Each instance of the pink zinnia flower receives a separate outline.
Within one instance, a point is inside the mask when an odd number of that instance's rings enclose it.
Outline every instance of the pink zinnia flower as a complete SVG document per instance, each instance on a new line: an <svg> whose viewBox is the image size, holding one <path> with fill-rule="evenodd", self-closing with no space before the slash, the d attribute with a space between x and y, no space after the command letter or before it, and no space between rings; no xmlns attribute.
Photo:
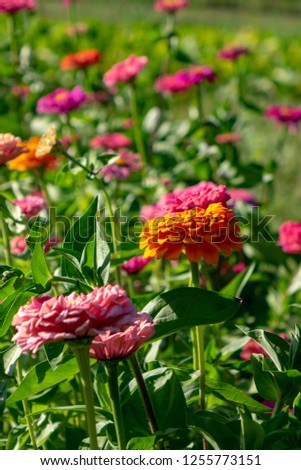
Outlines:
<svg viewBox="0 0 301 470"><path fill-rule="evenodd" d="M91 149L92 148L99 148L103 147L105 149L117 150L123 147L128 147L132 145L132 143L131 139L127 137L127 136L121 133L109 133L99 136L95 136L90 142Z"/></svg>
<svg viewBox="0 0 301 470"><path fill-rule="evenodd" d="M155 10L157 11L174 12L178 10L182 9L188 6L189 4L187 0L155 0L154 7Z"/></svg>
<svg viewBox="0 0 301 470"><path fill-rule="evenodd" d="M90 355L100 361L113 360L121 359L127 357L132 354L145 342L155 334L155 326L151 317L147 313L142 313L136 315L136 320L123 331L116 332L112 329L107 329L94 338L90 351Z"/></svg>
<svg viewBox="0 0 301 470"><path fill-rule="evenodd" d="M219 144L232 144L236 143L241 139L241 135L239 133L233 132L225 132L227 133L222 133L217 135L215 138L216 143Z"/></svg>
<svg viewBox="0 0 301 470"><path fill-rule="evenodd" d="M250 54L250 52L249 48L242 46L226 46L220 50L218 54L218 57L226 60L232 60L232 61L237 59L241 56Z"/></svg>
<svg viewBox="0 0 301 470"><path fill-rule="evenodd" d="M47 203L45 199L43 197L34 195L30 195L21 199L16 199L13 201L21 210L23 215L27 218L33 217L37 215L40 211L47 207Z"/></svg>
<svg viewBox="0 0 301 470"><path fill-rule="evenodd" d="M165 75L158 77L155 82L154 87L156 91L165 94L170 94L183 92L188 90L192 85L189 79L186 74L181 72L179 73Z"/></svg>
<svg viewBox="0 0 301 470"><path fill-rule="evenodd" d="M103 81L107 87L111 87L115 85L120 82L129 82L133 81L138 74L144 69L148 62L148 58L145 56L141 56L131 55L126 59L116 64L109 70L104 74Z"/></svg>
<svg viewBox="0 0 301 470"><path fill-rule="evenodd" d="M71 111L79 108L82 104L86 102L87 96L85 92L78 86L77 86L71 90L60 88L49 94L39 99L37 105L37 113L63 114L67 114Z"/></svg>
<svg viewBox="0 0 301 470"><path fill-rule="evenodd" d="M145 258L142 255L140 256L133 257L126 262L121 265L121 269L129 274L135 274L141 271L145 266L151 262L155 258Z"/></svg>
<svg viewBox="0 0 301 470"><path fill-rule="evenodd" d="M109 182L113 179L123 180L129 178L130 174L141 170L143 166L140 155L136 153L128 151L127 149L121 149L119 152L119 156L111 163L102 168L100 172L103 176L105 182Z"/></svg>
<svg viewBox="0 0 301 470"><path fill-rule="evenodd" d="M17 157L27 150L22 146L21 139L9 133L0 133L0 166L11 160Z"/></svg>
<svg viewBox="0 0 301 470"><path fill-rule="evenodd" d="M10 241L10 250L11 254L19 256L22 256L27 250L26 238L21 236L14 236Z"/></svg>
<svg viewBox="0 0 301 470"><path fill-rule="evenodd" d="M0 0L0 13L7 13L14 14L21 10L28 10L28 11L36 9L36 1L34 0Z"/></svg>
<svg viewBox="0 0 301 470"><path fill-rule="evenodd" d="M227 190L231 197L231 200L229 201L229 205L235 205L238 201L242 201L250 205L254 206L258 206L258 203L253 193L250 191L246 189L236 188L231 188Z"/></svg>
<svg viewBox="0 0 301 470"><path fill-rule="evenodd" d="M279 233L279 239L278 243L282 248L285 253L296 254L301 254L301 223L293 221L286 221L280 226Z"/></svg>
<svg viewBox="0 0 301 470"><path fill-rule="evenodd" d="M104 287L96 288L88 294L79 294L73 293L66 296L32 298L30 302L20 308L14 317L12 325L16 327L17 331L12 340L16 342L23 352L30 351L35 354L42 345L49 342L72 340L96 336L109 329L116 332L124 330L135 322L138 314L137 310L122 288L117 285L108 285Z"/></svg>
<svg viewBox="0 0 301 470"><path fill-rule="evenodd" d="M286 124L289 130L294 131L297 129L297 125L301 118L301 107L285 106L272 106L266 110L265 115L267 117L275 120L279 124Z"/></svg>
<svg viewBox="0 0 301 470"><path fill-rule="evenodd" d="M13 87L12 85L11 91L13 95L23 99L27 97L30 93L30 86L28 85L14 85Z"/></svg>
<svg viewBox="0 0 301 470"><path fill-rule="evenodd" d="M232 272L236 274L238 274L245 270L246 267L245 263L241 262L237 264L232 267Z"/></svg>
<svg viewBox="0 0 301 470"><path fill-rule="evenodd" d="M74 0L61 0L63 1L63 5L66 7L68 7L72 5L73 1Z"/></svg>
<svg viewBox="0 0 301 470"><path fill-rule="evenodd" d="M191 85L195 85L200 83L205 80L210 82L214 81L216 77L216 73L214 72L212 68L206 65L192 65L187 69L177 72L177 75L180 76L186 77L186 79Z"/></svg>

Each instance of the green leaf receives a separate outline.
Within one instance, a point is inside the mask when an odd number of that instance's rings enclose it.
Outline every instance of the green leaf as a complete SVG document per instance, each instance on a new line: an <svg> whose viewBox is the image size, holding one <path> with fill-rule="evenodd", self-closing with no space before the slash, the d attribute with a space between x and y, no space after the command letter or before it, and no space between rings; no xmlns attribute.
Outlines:
<svg viewBox="0 0 301 470"><path fill-rule="evenodd" d="M288 368L289 346L287 342L279 336L261 329L247 330L241 327L239 327L246 335L256 340L257 343L265 350L272 360L278 370L284 370Z"/></svg>
<svg viewBox="0 0 301 470"><path fill-rule="evenodd" d="M235 277L232 281L223 288L220 292L222 294L234 297L239 297L245 286L249 280L255 268L256 264L252 263L251 265L236 276Z"/></svg>
<svg viewBox="0 0 301 470"><path fill-rule="evenodd" d="M28 398L53 386L75 375L78 371L77 359L72 356L65 356L60 365L54 370L52 369L47 361L42 362L30 369L18 387L8 399L6 404L10 405L23 399Z"/></svg>
<svg viewBox="0 0 301 470"><path fill-rule="evenodd" d="M213 292L191 287L175 289L157 296L143 308L143 311L151 315L156 325L156 332L151 341L164 337L184 328L191 327L198 325L204 325L218 323L226 320L230 318L238 311L241 302L240 299L234 299L224 295Z"/></svg>
<svg viewBox="0 0 301 470"><path fill-rule="evenodd" d="M264 365L262 360L263 356L261 355L253 354L251 360L252 365L254 373L254 378L257 390L261 396L265 399L269 401L277 401L281 398L281 393L274 376L272 372L264 369Z"/></svg>
<svg viewBox="0 0 301 470"><path fill-rule="evenodd" d="M99 286L108 284L110 269L110 249L108 243L104 240L104 236L101 229L100 222L101 221L97 221L96 228L96 232L93 236L91 240L87 243L83 252L80 263L83 272L88 282L91 281Z"/></svg>
<svg viewBox="0 0 301 470"><path fill-rule="evenodd" d="M241 412L241 444L242 450L259 450L263 449L263 443L265 435L264 428L245 413Z"/></svg>
<svg viewBox="0 0 301 470"><path fill-rule="evenodd" d="M84 277L79 259L78 260L79 253L75 252L75 251L64 248L58 247L53 247L53 250L58 253L59 253L63 256L62 263L64 259L67 263L68 261L69 271L73 270L72 271L72 275L73 279L76 279L85 280L85 277Z"/></svg>
<svg viewBox="0 0 301 470"><path fill-rule="evenodd" d="M35 284L39 290L39 292L43 292L48 291L51 285L50 281L52 277L50 272L46 261L44 252L41 243L36 243L32 256L31 266L32 272L33 280Z"/></svg>
<svg viewBox="0 0 301 470"><path fill-rule="evenodd" d="M22 218L22 212L20 208L5 197L1 194L0 195L0 213L2 213L5 219L8 219L21 224L23 223Z"/></svg>
<svg viewBox="0 0 301 470"><path fill-rule="evenodd" d="M44 348L45 354L50 366L55 371L61 362L67 349L67 346L65 342L55 342L53 343L48 343L44 344Z"/></svg>
<svg viewBox="0 0 301 470"><path fill-rule="evenodd" d="M28 280L22 277L23 278L17 277L13 277L6 282L2 285L0 287L0 301L4 300L12 294L13 294L20 289L22 285L24 286Z"/></svg>
<svg viewBox="0 0 301 470"><path fill-rule="evenodd" d="M217 397L243 409L246 407L252 413L262 413L270 411L270 408L267 407L258 402L241 391L238 388L226 383L209 379L207 379L206 384L210 392Z"/></svg>
<svg viewBox="0 0 301 470"><path fill-rule="evenodd" d="M44 245L48 238L48 232L46 228L46 222L39 217L37 217L34 222L33 226L31 228L28 236L26 241L27 245L32 252L33 252L36 245L37 244Z"/></svg>
<svg viewBox="0 0 301 470"><path fill-rule="evenodd" d="M301 384L301 372L297 370L290 370L286 371L274 371L273 373L278 385L281 392L281 397L282 401L287 404L291 404L298 394L300 390Z"/></svg>
<svg viewBox="0 0 301 470"><path fill-rule="evenodd" d="M18 345L15 344L10 348L3 354L3 359L4 371L7 376L13 376L17 360L18 360L22 353L22 352Z"/></svg>
<svg viewBox="0 0 301 470"><path fill-rule="evenodd" d="M295 331L292 335L292 339L289 354L289 367L290 369L294 369L301 370L301 325L296 323L295 327Z"/></svg>
<svg viewBox="0 0 301 470"><path fill-rule="evenodd" d="M152 436L140 437L133 438L128 442L127 446L127 450L154 450L155 448L155 444L158 438L157 436L153 435Z"/></svg>
<svg viewBox="0 0 301 470"><path fill-rule="evenodd" d="M26 290L23 285L21 288L9 296L0 306L0 337L4 336L7 332L11 325L13 317L20 307L27 303L30 299L36 295L28 290ZM26 285L28 289L34 287L30 283Z"/></svg>

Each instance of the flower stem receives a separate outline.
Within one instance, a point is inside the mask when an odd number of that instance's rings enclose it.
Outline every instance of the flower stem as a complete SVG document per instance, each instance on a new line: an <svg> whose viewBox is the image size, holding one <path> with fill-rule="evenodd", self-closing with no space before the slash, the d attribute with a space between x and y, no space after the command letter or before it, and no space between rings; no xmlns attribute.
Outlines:
<svg viewBox="0 0 301 470"><path fill-rule="evenodd" d="M159 430L156 418L154 412L153 408L147 388L141 371L139 363L135 354L132 354L128 359L128 363L132 372L132 373L136 380L138 388L140 392L148 419L150 429L153 434Z"/></svg>
<svg viewBox="0 0 301 470"><path fill-rule="evenodd" d="M200 122L202 122L204 119L203 99L203 95L202 91L201 84L197 84L196 86L195 84L196 96L196 102L198 113L198 117Z"/></svg>
<svg viewBox="0 0 301 470"><path fill-rule="evenodd" d="M8 227L4 218L4 216L0 211L0 222L3 240L3 243L5 251L5 261L7 265L12 266L12 258L10 250L9 234Z"/></svg>
<svg viewBox="0 0 301 470"><path fill-rule="evenodd" d="M83 391L86 409L86 417L88 433L90 441L90 450L98 450L98 446L96 428L95 415L93 393L93 389L91 377L89 352L90 346L90 342L87 343L83 341L75 341L73 342L69 342L69 345L76 358L79 367L81 383Z"/></svg>
<svg viewBox="0 0 301 470"><path fill-rule="evenodd" d="M144 164L148 164L147 157L144 146L143 138L141 130L141 124L140 117L138 112L137 99L135 86L134 84L130 87L131 109L133 121L133 126L136 146L138 153L139 153Z"/></svg>
<svg viewBox="0 0 301 470"><path fill-rule="evenodd" d="M118 446L120 450L126 450L126 440L125 431L122 413L120 399L118 383L118 362L109 361L105 363L105 369L107 376L112 410L115 426L117 438Z"/></svg>
<svg viewBox="0 0 301 470"><path fill-rule="evenodd" d="M29 434L31 443L34 450L35 450L39 449L36 443L34 432L32 419L30 413L31 413L28 401L27 399L23 399L22 402L24 413L25 418L28 429ZM16 366L17 376L18 383L20 384L22 380L22 369L21 364L19 359Z"/></svg>
<svg viewBox="0 0 301 470"><path fill-rule="evenodd" d="M276 401L271 418L275 417L281 410L283 406L283 401L280 399Z"/></svg>

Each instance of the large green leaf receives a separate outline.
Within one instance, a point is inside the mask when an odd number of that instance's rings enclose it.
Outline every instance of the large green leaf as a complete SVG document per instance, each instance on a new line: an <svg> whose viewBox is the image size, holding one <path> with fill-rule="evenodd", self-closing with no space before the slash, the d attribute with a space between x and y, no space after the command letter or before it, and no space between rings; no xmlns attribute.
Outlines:
<svg viewBox="0 0 301 470"><path fill-rule="evenodd" d="M250 266L237 275L236 275L234 279L219 292L225 295L240 297L242 291L249 280L255 268L255 263L252 263Z"/></svg>
<svg viewBox="0 0 301 470"><path fill-rule="evenodd" d="M5 335L10 327L12 322L13 317L20 307L27 303L35 294L27 290L25 286L22 286L21 288L9 296L7 298L0 306L0 337ZM27 285L28 289L33 286L29 282Z"/></svg>
<svg viewBox="0 0 301 470"><path fill-rule="evenodd" d="M33 280L40 292L48 291L51 285L50 281L52 277L47 264L42 246L40 243L36 243L32 256L32 260L31 265Z"/></svg>
<svg viewBox="0 0 301 470"><path fill-rule="evenodd" d="M292 335L292 339L289 354L289 368L294 369L301 370L301 324L297 324L295 327L295 331Z"/></svg>
<svg viewBox="0 0 301 470"><path fill-rule="evenodd" d="M253 354L251 360L251 362L253 367L255 384L258 391L261 396L265 399L271 401L277 401L281 398L281 393L278 385L272 372L264 369L264 365L262 360L263 356L258 356L260 355Z"/></svg>
<svg viewBox="0 0 301 470"><path fill-rule="evenodd" d="M263 449L263 443L265 435L263 426L256 422L249 416L245 413L241 412L241 446L243 450L259 450Z"/></svg>
<svg viewBox="0 0 301 470"><path fill-rule="evenodd" d="M151 315L156 325L156 332L151 341L155 340L171 334L181 329L198 325L202 325L218 323L226 320L230 318L238 311L241 302L240 299L233 298L213 292L191 287L175 289L157 296L143 308L143 311Z"/></svg>

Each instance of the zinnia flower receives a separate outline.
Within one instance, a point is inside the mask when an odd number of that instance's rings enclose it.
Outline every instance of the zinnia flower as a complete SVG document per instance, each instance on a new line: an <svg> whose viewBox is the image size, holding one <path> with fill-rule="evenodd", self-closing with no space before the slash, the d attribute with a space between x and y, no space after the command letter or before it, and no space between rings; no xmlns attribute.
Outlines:
<svg viewBox="0 0 301 470"><path fill-rule="evenodd" d="M17 157L27 150L22 143L20 138L13 135L9 133L0 133L0 165L2 165Z"/></svg>
<svg viewBox="0 0 301 470"><path fill-rule="evenodd" d="M285 253L296 254L301 254L301 223L293 221L286 221L280 226L279 235L279 239L278 243L282 248Z"/></svg>
<svg viewBox="0 0 301 470"><path fill-rule="evenodd" d="M11 91L13 95L23 99L27 97L30 93L30 86L28 85L14 85L13 87L12 85Z"/></svg>
<svg viewBox="0 0 301 470"><path fill-rule="evenodd" d="M146 313L137 314L136 320L129 326L125 330L120 332L116 332L111 328L106 330L94 338L90 351L90 355L100 361L113 360L121 359L127 357L132 354L145 342L154 335L155 331L154 323L151 317Z"/></svg>
<svg viewBox="0 0 301 470"><path fill-rule="evenodd" d="M258 203L253 193L250 191L246 189L238 188L231 188L227 190L231 197L231 200L229 201L229 205L235 205L238 201L242 201L246 203L247 204L254 206L258 206Z"/></svg>
<svg viewBox="0 0 301 470"><path fill-rule="evenodd" d="M140 235L140 248L145 249L144 256L149 257L164 258L168 260L178 259L183 252L190 262L199 262L202 258L209 264L214 264L218 262L219 256L219 252L229 255L233 250L240 250L242 246L242 241L238 234L239 230L236 219L234 218L232 210L226 207L221 203L212 203L205 209L198 207L173 214L167 214L166 216L147 221Z"/></svg>
<svg viewBox="0 0 301 470"><path fill-rule="evenodd" d="M181 76L186 77L186 79L191 85L195 85L200 83L205 80L210 82L214 81L216 77L216 73L213 70L213 69L206 65L192 65L187 69L177 72L177 76L183 75Z"/></svg>
<svg viewBox="0 0 301 470"><path fill-rule="evenodd" d="M22 142L26 150L26 153L22 153L16 158L8 163L9 170L15 170L23 172L33 168L36 168L44 166L49 166L56 161L54 155L47 154L41 157L36 157L36 151L38 147L40 141L40 137L33 136L27 141Z"/></svg>
<svg viewBox="0 0 301 470"><path fill-rule="evenodd" d="M109 328L116 332L122 331L135 322L138 314L136 309L124 291L119 285L108 285L104 287L96 288L88 294L79 294L73 293L66 296L52 297L45 296L38 298L32 298L30 302L20 308L13 320L13 324L18 331L11 340L16 341L22 352L31 351L34 355L42 345L49 342L72 340L100 335Z"/></svg>
<svg viewBox="0 0 301 470"><path fill-rule="evenodd" d="M60 88L49 94L39 99L37 105L37 113L67 114L71 111L79 108L82 104L86 102L87 96L85 92L78 85L71 90Z"/></svg>
<svg viewBox="0 0 301 470"><path fill-rule="evenodd" d="M100 172L103 176L105 182L109 182L115 178L121 180L127 179L130 175L130 174L141 170L143 166L140 155L136 153L128 151L127 149L121 149L119 152L119 156L115 158L113 162L103 167Z"/></svg>
<svg viewBox="0 0 301 470"><path fill-rule="evenodd" d="M34 0L0 0L0 13L7 13L14 14L20 11L21 10L26 10L30 11L36 9L36 1Z"/></svg>
<svg viewBox="0 0 301 470"><path fill-rule="evenodd" d="M100 52L96 49L87 49L74 53L69 54L63 57L60 63L60 68L63 70L79 69L84 68L97 63L100 61L101 56Z"/></svg>
<svg viewBox="0 0 301 470"><path fill-rule="evenodd" d="M148 58L146 56L142 56L130 55L127 59L115 64L110 70L106 72L103 78L104 82L107 87L111 87L115 85L120 82L129 82L133 81L138 74L144 69L148 62Z"/></svg>
<svg viewBox="0 0 301 470"><path fill-rule="evenodd" d="M187 0L156 0L154 4L154 9L157 11L174 12L180 9L182 9L188 6L188 4L189 4Z"/></svg>
<svg viewBox="0 0 301 470"><path fill-rule="evenodd" d="M241 135L239 133L233 132L225 132L227 133L223 133L216 135L215 140L217 144L232 144L236 143L241 139Z"/></svg>
<svg viewBox="0 0 301 470"><path fill-rule="evenodd" d="M139 272L148 264L152 261L153 261L153 258L146 258L142 256L135 256L137 257L133 257L126 262L121 265L121 270L122 270L129 274L135 274Z"/></svg>
<svg viewBox="0 0 301 470"><path fill-rule="evenodd" d="M35 216L42 210L47 207L47 203L45 199L44 198L37 195L29 195L21 199L16 199L12 202L16 205L21 209L22 213L26 218L30 218Z"/></svg>
<svg viewBox="0 0 301 470"><path fill-rule="evenodd" d="M105 149L117 150L123 147L128 147L132 145L132 142L130 138L129 138L125 135L121 133L109 133L100 136L96 136L91 140L90 144L91 148L99 148L103 147Z"/></svg>
<svg viewBox="0 0 301 470"><path fill-rule="evenodd" d="M242 46L226 46L220 50L218 54L218 57L222 59L228 60L232 60L232 61L237 59L241 56L244 55L248 55L250 52L249 48Z"/></svg>
<svg viewBox="0 0 301 470"><path fill-rule="evenodd" d="M154 86L155 90L163 94L170 94L183 92L188 90L192 85L186 74L180 73L176 73L174 74L170 74L161 76L156 79Z"/></svg>
<svg viewBox="0 0 301 470"><path fill-rule="evenodd" d="M10 250L11 254L19 256L22 256L27 250L26 238L21 236L14 236L10 241Z"/></svg>
<svg viewBox="0 0 301 470"><path fill-rule="evenodd" d="M289 130L294 131L297 129L297 125L301 118L301 107L285 106L272 106L267 109L265 113L266 117L273 119L279 124L283 124L287 126Z"/></svg>

